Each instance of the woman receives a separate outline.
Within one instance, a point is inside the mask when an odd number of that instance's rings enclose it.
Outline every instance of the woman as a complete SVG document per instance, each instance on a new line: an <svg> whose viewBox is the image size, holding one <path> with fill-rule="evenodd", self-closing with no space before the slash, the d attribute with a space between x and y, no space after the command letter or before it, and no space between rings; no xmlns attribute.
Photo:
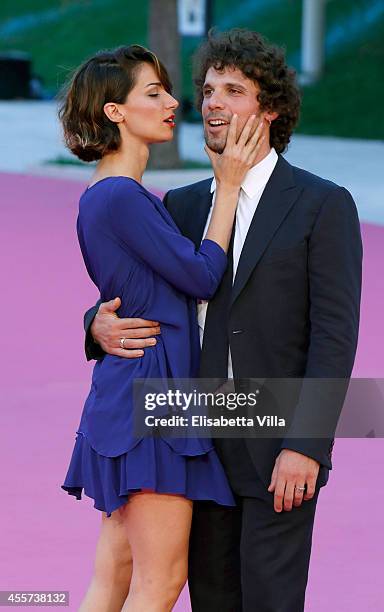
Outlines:
<svg viewBox="0 0 384 612"><path fill-rule="evenodd" d="M60 111L67 147L84 161L99 160L91 183L80 199L77 232L85 264L104 301L122 295L120 315L151 319L161 322L162 333L157 343L140 358L130 360L108 355L94 366L91 389L85 404L68 473L62 488L79 499L83 489L102 513L102 527L96 555L95 573L80 610L104 611L171 611L187 578L188 540L194 499L210 499L220 504L233 505L234 500L221 465L209 439L134 438L132 385L135 378L189 378L197 375L199 352L198 328L196 318L196 298L211 298L226 268L226 257L241 181L256 158L263 126L253 129L254 117L250 118L237 142L236 117L232 120L226 149L222 156L208 152L215 166L217 193L211 221L206 238L198 252L190 240L182 236L160 200L142 186L141 181L147 163L150 145L172 139L177 101L173 98L167 72L154 54L137 44L95 55L78 69L65 92Z"/></svg>

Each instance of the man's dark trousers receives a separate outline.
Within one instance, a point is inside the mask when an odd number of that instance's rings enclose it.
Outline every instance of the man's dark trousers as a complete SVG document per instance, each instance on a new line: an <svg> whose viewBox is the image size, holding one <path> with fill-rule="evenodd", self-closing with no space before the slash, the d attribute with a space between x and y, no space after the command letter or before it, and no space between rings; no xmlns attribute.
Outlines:
<svg viewBox="0 0 384 612"><path fill-rule="evenodd" d="M305 589L307 582L314 519L319 487L312 500L303 501L301 507L293 507L291 511L275 512L273 505L273 494L269 493L263 483L255 477L255 472L243 440L220 440L223 451L219 453L236 496L238 505L234 510L206 502L195 502L190 543L189 572L189 586L193 612L301 612L304 608ZM227 462L225 458L226 453L230 453L231 461ZM243 469L248 463L249 473ZM242 469L235 469L238 464Z"/></svg>

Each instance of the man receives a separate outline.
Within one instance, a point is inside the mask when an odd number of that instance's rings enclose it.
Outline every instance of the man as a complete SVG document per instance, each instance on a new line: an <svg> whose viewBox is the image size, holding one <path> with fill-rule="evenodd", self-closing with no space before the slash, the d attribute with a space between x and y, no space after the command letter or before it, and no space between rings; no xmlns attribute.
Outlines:
<svg viewBox="0 0 384 612"><path fill-rule="evenodd" d="M198 51L195 63L195 82L209 156L220 155L225 146L229 122L233 114L238 114L239 131L252 113L270 125L256 164L246 175L240 193L228 269L217 292L209 304L199 304L199 324L204 331L200 375L205 378L235 378L241 386L254 377L279 378L302 377L304 384L296 406L297 415L315 415L320 408L306 391L310 379L348 379L352 371L358 336L362 249L357 211L351 195L342 187L294 167L282 157L298 119L300 99L293 72L286 66L283 52L265 42L259 34L241 29L210 36ZM299 612L303 610L309 563L313 524L319 489L326 484L331 467L332 439L288 436L284 438L216 440L216 446L238 500L235 511L196 502L190 544L189 582L193 612ZM119 300L90 309L85 317L87 357L99 358L106 352L129 358L141 356L146 347L153 345L160 330L158 323L134 319L118 319L115 314ZM163 200L182 232L199 246L207 227L216 183L211 179L168 192Z"/></svg>

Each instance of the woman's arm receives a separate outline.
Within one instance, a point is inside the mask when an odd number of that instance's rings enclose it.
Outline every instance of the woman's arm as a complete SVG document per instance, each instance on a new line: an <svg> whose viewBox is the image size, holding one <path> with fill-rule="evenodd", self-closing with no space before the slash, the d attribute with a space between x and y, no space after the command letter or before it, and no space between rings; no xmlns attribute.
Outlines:
<svg viewBox="0 0 384 612"><path fill-rule="evenodd" d="M164 219L155 208L147 192L138 184L128 179L122 177L115 182L110 195L109 206L111 225L123 248L127 249L131 254L146 263L157 273L179 290L189 295L207 299L213 295L220 281L225 269L227 261L225 252L221 246L212 240L204 240L199 250L195 250L195 245L187 238L178 233L175 228Z"/></svg>
<svg viewBox="0 0 384 612"><path fill-rule="evenodd" d="M226 253L229 244L241 183L247 171L252 166L261 142L262 125L251 135L254 119L254 115L249 119L237 141L237 118L234 114L228 133L226 146L221 156L208 149L214 167L217 184L216 200L207 235L198 251L192 241L182 235L157 212L148 193L139 183L120 176L113 185L110 196L109 205L111 224L123 247L144 261L156 272L182 292L198 298L210 299L216 290L227 264Z"/></svg>

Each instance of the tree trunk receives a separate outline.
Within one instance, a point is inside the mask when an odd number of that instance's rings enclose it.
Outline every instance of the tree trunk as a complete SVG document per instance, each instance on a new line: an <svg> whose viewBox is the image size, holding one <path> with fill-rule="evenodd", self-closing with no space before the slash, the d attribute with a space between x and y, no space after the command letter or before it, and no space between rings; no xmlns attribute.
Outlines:
<svg viewBox="0 0 384 612"><path fill-rule="evenodd" d="M159 58L168 70L173 87L173 95L180 101L181 86L180 63L180 42L178 30L177 11L177 0L149 0L149 47ZM178 126L174 130L174 136L172 141L156 145L151 145L151 150L149 164L149 168L164 169L176 168L180 166L180 162L178 146ZM177 112L176 121L180 121L180 106Z"/></svg>

